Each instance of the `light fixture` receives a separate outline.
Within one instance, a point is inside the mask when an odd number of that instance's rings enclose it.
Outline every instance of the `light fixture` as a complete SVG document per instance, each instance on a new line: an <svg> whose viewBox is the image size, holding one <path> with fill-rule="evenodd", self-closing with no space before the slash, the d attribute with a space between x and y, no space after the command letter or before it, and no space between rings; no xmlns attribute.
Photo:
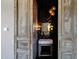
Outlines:
<svg viewBox="0 0 79 59"><path fill-rule="evenodd" d="M56 8L54 5L50 10L49 8L49 13L50 15L47 19L48 21L51 17L51 16L55 16L55 12Z"/></svg>
<svg viewBox="0 0 79 59"><path fill-rule="evenodd" d="M56 9L54 5L49 11L50 15L53 16L55 15L55 12L54 12Z"/></svg>
<svg viewBox="0 0 79 59"><path fill-rule="evenodd" d="M53 16L55 15L55 12L54 11L50 11L50 15Z"/></svg>
<svg viewBox="0 0 79 59"><path fill-rule="evenodd" d="M48 25L48 31L49 33L52 29L53 31L53 27L50 22Z"/></svg>

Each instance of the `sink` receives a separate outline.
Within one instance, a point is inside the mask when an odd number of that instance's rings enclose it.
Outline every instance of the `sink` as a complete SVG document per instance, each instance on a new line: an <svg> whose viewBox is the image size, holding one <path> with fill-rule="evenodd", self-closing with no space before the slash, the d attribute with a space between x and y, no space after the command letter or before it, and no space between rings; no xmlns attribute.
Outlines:
<svg viewBox="0 0 79 59"><path fill-rule="evenodd" d="M53 40L51 39L39 39L38 43L39 41L39 44L53 44Z"/></svg>

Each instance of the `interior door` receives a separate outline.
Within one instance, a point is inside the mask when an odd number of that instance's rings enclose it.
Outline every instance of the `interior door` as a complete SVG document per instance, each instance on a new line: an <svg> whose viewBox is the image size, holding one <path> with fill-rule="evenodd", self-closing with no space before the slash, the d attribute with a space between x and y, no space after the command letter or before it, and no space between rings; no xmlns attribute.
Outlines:
<svg viewBox="0 0 79 59"><path fill-rule="evenodd" d="M58 48L59 54L58 55L58 59L76 59L76 41L77 43L76 38L76 0L59 0L59 13L58 11L59 15L59 16L58 20L59 18L58 23L58 28L59 32L58 30L58 35L59 39L58 37L59 44L58 42L59 48L58 46L59 50Z"/></svg>
<svg viewBox="0 0 79 59"><path fill-rule="evenodd" d="M32 7L31 7L32 6L31 0L15 0L15 59L31 59L32 56L31 55L32 54L31 51L32 49L31 49L31 46L32 44L31 44L31 39L32 39L32 11L31 10L32 10ZM31 5L31 6L30 6Z"/></svg>

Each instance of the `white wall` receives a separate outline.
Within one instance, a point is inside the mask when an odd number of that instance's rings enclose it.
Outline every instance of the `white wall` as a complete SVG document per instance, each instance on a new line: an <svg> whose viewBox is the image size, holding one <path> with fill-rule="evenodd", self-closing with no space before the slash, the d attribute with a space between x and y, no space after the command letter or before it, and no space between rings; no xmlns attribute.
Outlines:
<svg viewBox="0 0 79 59"><path fill-rule="evenodd" d="M2 39L1 44L1 59L14 59L14 0L2 0L1 3L1 18L2 26L1 33L2 35L1 38L2 36L1 41ZM4 31L4 27L7 27L9 29L6 31Z"/></svg>

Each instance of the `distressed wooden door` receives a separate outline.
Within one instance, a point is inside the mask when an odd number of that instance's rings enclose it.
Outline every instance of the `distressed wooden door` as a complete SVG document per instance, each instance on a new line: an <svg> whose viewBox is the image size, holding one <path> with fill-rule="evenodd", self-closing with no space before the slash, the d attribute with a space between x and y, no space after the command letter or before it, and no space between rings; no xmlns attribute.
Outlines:
<svg viewBox="0 0 79 59"><path fill-rule="evenodd" d="M58 10L59 8L58 13L59 13L58 16L59 17L58 20L58 47L59 45L58 50L59 54L58 55L58 59L76 59L76 42L77 44L76 37L76 25L77 27L76 22L76 0L59 0L59 5Z"/></svg>
<svg viewBox="0 0 79 59"><path fill-rule="evenodd" d="M15 59L31 59L32 56L30 55L32 54L31 51L32 50L31 47L32 33L32 19L33 21L32 14L33 14L32 11L32 2L31 4L32 0L15 0Z"/></svg>
<svg viewBox="0 0 79 59"><path fill-rule="evenodd" d="M36 24L37 20L37 15L36 17L37 13L33 10L37 10L35 9L37 8L35 4L34 6L35 2L36 4L35 0L15 0L15 8L14 6L15 10L15 59L33 59L33 42L35 41L33 41L36 37L34 39L33 35L33 31L34 31L33 25ZM58 0L58 59L76 59L76 0Z"/></svg>

